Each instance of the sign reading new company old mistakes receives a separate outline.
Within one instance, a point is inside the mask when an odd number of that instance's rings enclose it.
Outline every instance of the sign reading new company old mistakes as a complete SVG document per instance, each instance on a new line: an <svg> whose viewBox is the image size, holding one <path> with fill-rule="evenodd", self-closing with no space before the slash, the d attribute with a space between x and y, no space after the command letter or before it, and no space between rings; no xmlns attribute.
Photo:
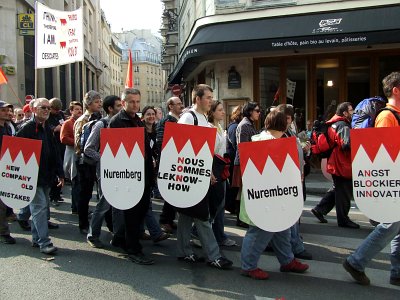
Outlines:
<svg viewBox="0 0 400 300"><path fill-rule="evenodd" d="M42 143L40 140L36 140L17 137L3 136L0 160L0 174L1 178L0 183L0 199L8 206L15 209L19 209L28 205L33 199L36 193L38 175Z"/></svg>
<svg viewBox="0 0 400 300"><path fill-rule="evenodd" d="M100 163L101 181L101 187L104 195L109 204L118 209L125 210L134 207L141 199L143 195L145 184L144 163L144 127L136 128L102 128L100 134L100 147L101 159Z"/></svg>
<svg viewBox="0 0 400 300"><path fill-rule="evenodd" d="M353 195L358 208L369 218L379 222L390 223L395 222L400 220L400 161L399 157L400 145L400 127L391 127L389 128L375 128L357 129L351 130L351 147L352 167Z"/></svg>
<svg viewBox="0 0 400 300"><path fill-rule="evenodd" d="M270 140L241 143L238 144L240 157L243 187L242 190L246 212L251 221L258 227L266 231L273 232L278 232L287 229L297 222L302 213L303 205L303 197L301 175L299 164L298 152L295 137Z"/></svg>
<svg viewBox="0 0 400 300"><path fill-rule="evenodd" d="M158 177L158 188L163 198L173 206L181 208L185 208L193 206L200 202L205 196L209 188L216 135L216 128L212 128L167 122L165 128L161 156Z"/></svg>

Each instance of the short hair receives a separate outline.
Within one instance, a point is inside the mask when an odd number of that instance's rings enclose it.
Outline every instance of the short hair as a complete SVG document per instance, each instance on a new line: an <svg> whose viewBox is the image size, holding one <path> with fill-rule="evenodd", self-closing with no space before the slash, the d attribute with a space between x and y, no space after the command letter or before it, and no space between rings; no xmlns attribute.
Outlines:
<svg viewBox="0 0 400 300"><path fill-rule="evenodd" d="M264 124L265 124L265 128L266 130L270 129L271 130L282 131L282 132L286 131L287 127L287 118L286 114L282 111L277 110L273 110L266 116Z"/></svg>
<svg viewBox="0 0 400 300"><path fill-rule="evenodd" d="M216 110L218 106L219 105L221 104L222 106L222 102L218 100L214 101L213 100L213 104L212 102L211 107L207 114L208 120L208 122L212 123L214 122L214 118L213 114Z"/></svg>
<svg viewBox="0 0 400 300"><path fill-rule="evenodd" d="M343 116L343 113L348 111L348 107L353 105L351 104L353 103L347 102L342 102L344 103L340 103L337 107L336 111L336 115Z"/></svg>
<svg viewBox="0 0 400 300"><path fill-rule="evenodd" d="M280 104L274 109L283 112L286 116L290 116L294 121L294 109L292 105L290 104Z"/></svg>
<svg viewBox="0 0 400 300"><path fill-rule="evenodd" d="M101 96L97 91L91 90L85 94L83 101L83 103L85 107L85 109L97 99L101 99Z"/></svg>
<svg viewBox="0 0 400 300"><path fill-rule="evenodd" d="M168 112L169 111L171 111L170 107L168 106L173 105L174 105L174 100L179 99L180 101L180 98L175 96L172 97L171 97L167 100L166 104Z"/></svg>
<svg viewBox="0 0 400 300"><path fill-rule="evenodd" d="M146 106L145 106L142 111L142 118L143 118L146 112L151 109L152 110L153 110L155 114L156 112L156 108L153 106L148 106L150 105Z"/></svg>
<svg viewBox="0 0 400 300"><path fill-rule="evenodd" d="M389 98L392 96L392 91L394 87L399 87L400 89L400 72L392 72L384 78L383 77L382 83L383 87L383 91L386 97Z"/></svg>
<svg viewBox="0 0 400 300"><path fill-rule="evenodd" d="M197 96L201 98L202 97L203 97L206 90L213 92L213 90L209 85L203 84L199 84L195 86L192 91L192 101L193 105L196 101L196 98Z"/></svg>
<svg viewBox="0 0 400 300"><path fill-rule="evenodd" d="M49 100L50 106L52 108L57 110L61 110L62 108L62 101L58 98L53 98Z"/></svg>
<svg viewBox="0 0 400 300"><path fill-rule="evenodd" d="M125 88L122 93L121 98L121 100L126 100L124 99L128 96L127 95L133 94L131 95L141 95L140 90L133 88Z"/></svg>
<svg viewBox="0 0 400 300"><path fill-rule="evenodd" d="M34 101L33 106L34 108L38 107L41 102L46 101L50 101L46 98L36 98Z"/></svg>
<svg viewBox="0 0 400 300"><path fill-rule="evenodd" d="M239 123L243 117L242 111L243 107L242 105L237 105L239 106L234 107L231 114L230 119L232 122L236 122Z"/></svg>
<svg viewBox="0 0 400 300"><path fill-rule="evenodd" d="M113 108L115 104L116 101L121 100L121 98L115 95L109 95L104 98L102 106L105 113L108 114L109 114L108 108L110 107Z"/></svg>
<svg viewBox="0 0 400 300"><path fill-rule="evenodd" d="M255 102L248 102L244 105L242 113L244 117L250 118L251 114L258 105L259 107L259 104Z"/></svg>
<svg viewBox="0 0 400 300"><path fill-rule="evenodd" d="M74 106L80 106L82 109L83 107L82 103L81 103L77 101L71 101L69 105L69 111L72 111L74 108Z"/></svg>

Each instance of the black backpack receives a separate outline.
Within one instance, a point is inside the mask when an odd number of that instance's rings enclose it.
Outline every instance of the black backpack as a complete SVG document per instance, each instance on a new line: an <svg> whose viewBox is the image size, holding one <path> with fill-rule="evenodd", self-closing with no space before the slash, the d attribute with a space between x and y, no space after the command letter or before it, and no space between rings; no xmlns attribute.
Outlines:
<svg viewBox="0 0 400 300"><path fill-rule="evenodd" d="M333 148L333 141L330 140L328 132L330 127L325 121L316 120L314 122L310 141L311 143L311 151L314 155L318 155L321 158L329 158L332 152Z"/></svg>

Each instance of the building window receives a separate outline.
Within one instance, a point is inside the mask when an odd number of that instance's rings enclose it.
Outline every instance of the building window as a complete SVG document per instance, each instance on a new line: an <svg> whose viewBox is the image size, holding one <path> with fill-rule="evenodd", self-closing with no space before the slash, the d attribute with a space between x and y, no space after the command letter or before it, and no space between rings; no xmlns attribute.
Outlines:
<svg viewBox="0 0 400 300"><path fill-rule="evenodd" d="M137 65L134 66L134 71L135 73L139 73L139 66Z"/></svg>
<svg viewBox="0 0 400 300"><path fill-rule="evenodd" d="M139 86L140 85L139 78L134 78L134 82L135 86Z"/></svg>

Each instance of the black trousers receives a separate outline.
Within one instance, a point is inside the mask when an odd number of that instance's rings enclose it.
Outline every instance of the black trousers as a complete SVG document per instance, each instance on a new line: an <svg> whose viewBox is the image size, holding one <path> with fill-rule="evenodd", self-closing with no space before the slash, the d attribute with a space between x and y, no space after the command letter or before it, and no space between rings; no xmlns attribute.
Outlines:
<svg viewBox="0 0 400 300"><path fill-rule="evenodd" d="M176 212L174 206L173 206L166 201L164 201L164 203L161 214L160 213L159 223L162 224L167 224L172 225L174 220L175 220L176 214Z"/></svg>
<svg viewBox="0 0 400 300"><path fill-rule="evenodd" d="M149 185L145 189L142 197L138 204L128 210L124 210L125 234L126 247L128 254L136 254L142 252L142 246L140 243L140 237L142 233L141 227L150 204L150 195L151 189Z"/></svg>
<svg viewBox="0 0 400 300"><path fill-rule="evenodd" d="M353 198L353 192L352 179L349 179L333 175L332 176L334 183L334 187L330 189L317 206L317 210L323 214L327 214L335 205L336 207L337 221L338 225L343 225L350 221L348 215L350 208L351 199Z"/></svg>
<svg viewBox="0 0 400 300"><path fill-rule="evenodd" d="M78 203L79 227L81 229L87 229L89 226L88 215L89 207L89 203L92 197L93 190L94 184L97 180L96 175L96 166L91 165L85 163L78 165L79 178L80 182L80 190Z"/></svg>

